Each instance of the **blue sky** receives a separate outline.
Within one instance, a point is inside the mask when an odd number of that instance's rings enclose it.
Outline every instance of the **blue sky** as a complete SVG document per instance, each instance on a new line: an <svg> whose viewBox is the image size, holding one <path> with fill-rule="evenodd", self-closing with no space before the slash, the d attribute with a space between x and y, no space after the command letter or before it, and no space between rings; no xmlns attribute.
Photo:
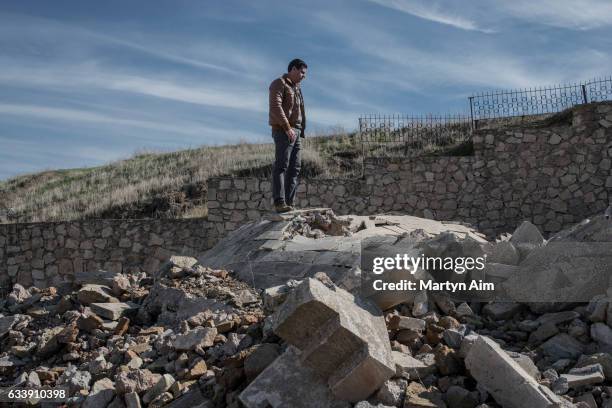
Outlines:
<svg viewBox="0 0 612 408"><path fill-rule="evenodd" d="M284 72L289 59L301 57L310 65L303 87L311 132L322 132L337 125L353 130L361 113L445 114L466 112L469 94L492 89L511 89L574 82L612 74L612 3L608 0L524 0L426 1L416 0L274 1L132 0L128 1L0 0L0 179L46 169L92 166L131 156L135 151L168 151L210 144L270 141L267 119L267 91L270 81Z"/></svg>

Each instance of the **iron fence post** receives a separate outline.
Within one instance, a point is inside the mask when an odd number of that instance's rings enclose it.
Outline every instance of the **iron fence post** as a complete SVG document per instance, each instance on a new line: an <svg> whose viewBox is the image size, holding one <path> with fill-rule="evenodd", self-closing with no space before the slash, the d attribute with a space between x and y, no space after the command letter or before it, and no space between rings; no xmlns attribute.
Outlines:
<svg viewBox="0 0 612 408"><path fill-rule="evenodd" d="M588 102L586 90L586 86L583 84L581 85L583 97L584 103L585 104L589 103Z"/></svg>
<svg viewBox="0 0 612 408"><path fill-rule="evenodd" d="M473 96L471 96L469 97L470 107L470 112L471 124L473 130L475 127L473 112Z"/></svg>

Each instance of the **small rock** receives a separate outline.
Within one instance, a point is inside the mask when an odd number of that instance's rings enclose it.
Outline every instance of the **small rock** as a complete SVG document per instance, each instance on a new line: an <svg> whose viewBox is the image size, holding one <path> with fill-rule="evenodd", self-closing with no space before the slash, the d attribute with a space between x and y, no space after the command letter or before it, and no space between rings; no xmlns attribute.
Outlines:
<svg viewBox="0 0 612 408"><path fill-rule="evenodd" d="M91 306L92 311L102 317L111 320L117 320L126 313L137 310L139 306L129 303L91 303L90 308Z"/></svg>
<svg viewBox="0 0 612 408"><path fill-rule="evenodd" d="M394 407L399 406L402 402L404 398L407 384L407 381L403 379L391 379L393 380L388 380L383 384L379 390L376 395L376 399L383 404Z"/></svg>
<svg viewBox="0 0 612 408"><path fill-rule="evenodd" d="M602 366L599 363L590 365L570 370L568 374L562 374L561 378L566 378L569 388L576 388L581 386L600 383L604 381L605 379Z"/></svg>
<svg viewBox="0 0 612 408"><path fill-rule="evenodd" d="M161 377L159 374L154 374L147 369L138 369L136 370L120 372L116 377L115 381L117 392L121 394L125 394L133 392L139 393L153 387L158 382Z"/></svg>
<svg viewBox="0 0 612 408"><path fill-rule="evenodd" d="M572 337L565 333L561 333L548 340L540 346L545 355L550 357L554 360L558 360L564 358L570 358L572 359L577 358L584 353L584 345Z"/></svg>
<svg viewBox="0 0 612 408"><path fill-rule="evenodd" d="M169 389L176 380L169 374L164 374L157 382L154 386L147 391L143 397L143 402L147 404L149 403Z"/></svg>
<svg viewBox="0 0 612 408"><path fill-rule="evenodd" d="M177 335L173 345L176 350L194 350L198 346L203 348L212 346L214 344L214 340L217 335L217 331L216 328L204 327L199 327L184 334Z"/></svg>
<svg viewBox="0 0 612 408"><path fill-rule="evenodd" d="M495 321L506 320L513 317L519 313L523 309L523 305L517 303L503 302L497 302L488 304L484 307L482 313L486 316L490 318Z"/></svg>
<svg viewBox="0 0 612 408"><path fill-rule="evenodd" d="M78 291L77 298L80 303L84 305L89 305L92 303L116 303L120 301L112 295L111 289L107 286L95 284L86 284Z"/></svg>

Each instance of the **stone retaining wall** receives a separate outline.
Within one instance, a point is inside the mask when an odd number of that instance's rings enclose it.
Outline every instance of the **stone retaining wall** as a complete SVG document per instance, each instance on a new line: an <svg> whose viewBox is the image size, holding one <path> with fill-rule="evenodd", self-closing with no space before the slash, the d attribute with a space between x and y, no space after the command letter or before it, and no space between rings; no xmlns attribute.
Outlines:
<svg viewBox="0 0 612 408"><path fill-rule="evenodd" d="M474 136L474 155L461 157L427 157L413 158L409 161L372 159L366 161L363 179L302 180L298 192L299 207L326 206L341 214L367 214L393 212L432 217L439 220L457 220L471 223L490 236L513 230L522 220L529 220L546 233L552 233L604 210L612 198L612 103L579 105L564 115L553 117L550 123L538 126L478 130ZM216 233L223 235L249 220L259 219L271 209L271 181L252 178L215 178L208 181L209 221L215 225Z"/></svg>
<svg viewBox="0 0 612 408"><path fill-rule="evenodd" d="M364 164L364 177L357 179L302 180L298 190L299 207L330 207L339 214L356 214L397 213L468 222L490 236L514 229L522 220L529 220L546 233L555 232L594 214L604 211L612 197L612 103L579 105L547 125L478 130L474 136L474 155L462 157L421 157L402 160L369 159ZM249 220L258 220L271 210L271 181L254 178L213 178L208 181L208 219L160 220L93 220L89 221L0 225L0 287L6 287L9 281L42 286L69 279L77 271L104 269L113 271L154 270L172 254L196 255L209 248L222 237Z"/></svg>
<svg viewBox="0 0 612 408"><path fill-rule="evenodd" d="M9 280L27 285L34 284L40 287L71 280L75 272L103 270L118 272L143 271L150 273L156 271L162 262L166 261L171 254L197 255L210 247L214 242L209 235L210 224L204 219L185 219L181 220L157 219L144 219L140 220L94 220L66 222L9 224L0 225L0 286L7 287Z"/></svg>

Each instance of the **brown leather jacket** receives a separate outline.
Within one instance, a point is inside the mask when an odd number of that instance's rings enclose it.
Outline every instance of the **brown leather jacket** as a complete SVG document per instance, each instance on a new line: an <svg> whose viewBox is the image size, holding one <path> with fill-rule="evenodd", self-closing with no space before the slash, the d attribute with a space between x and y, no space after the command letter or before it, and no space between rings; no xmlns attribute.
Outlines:
<svg viewBox="0 0 612 408"><path fill-rule="evenodd" d="M294 85L285 73L282 77L276 79L270 84L269 91L269 124L274 129L281 129L287 131L292 127L300 128L300 137L304 137L306 124L306 118L303 98L299 85Z"/></svg>

